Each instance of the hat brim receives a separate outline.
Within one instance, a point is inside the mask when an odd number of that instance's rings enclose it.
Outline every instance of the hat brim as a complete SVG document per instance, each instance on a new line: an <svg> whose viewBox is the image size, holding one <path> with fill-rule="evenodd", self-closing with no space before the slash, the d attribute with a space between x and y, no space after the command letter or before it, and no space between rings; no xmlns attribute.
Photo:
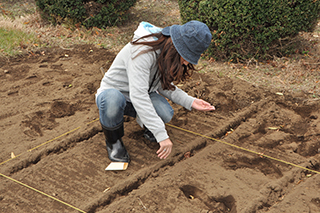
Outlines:
<svg viewBox="0 0 320 213"><path fill-rule="evenodd" d="M170 26L163 28L161 32L162 34L166 36L170 36Z"/></svg>

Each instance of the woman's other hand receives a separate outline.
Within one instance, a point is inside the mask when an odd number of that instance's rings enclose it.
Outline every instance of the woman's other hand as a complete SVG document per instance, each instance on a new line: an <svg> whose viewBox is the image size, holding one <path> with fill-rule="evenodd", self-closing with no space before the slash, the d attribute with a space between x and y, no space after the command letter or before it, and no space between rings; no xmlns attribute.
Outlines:
<svg viewBox="0 0 320 213"><path fill-rule="evenodd" d="M160 142L159 143L160 147L158 151L155 153L157 153L159 158L162 159L166 159L170 154L171 153L173 144L172 143L170 139L169 138Z"/></svg>
<svg viewBox="0 0 320 213"><path fill-rule="evenodd" d="M213 106L209 103L201 99L195 99L192 104L192 108L193 108L200 111L210 111L215 110L215 107Z"/></svg>

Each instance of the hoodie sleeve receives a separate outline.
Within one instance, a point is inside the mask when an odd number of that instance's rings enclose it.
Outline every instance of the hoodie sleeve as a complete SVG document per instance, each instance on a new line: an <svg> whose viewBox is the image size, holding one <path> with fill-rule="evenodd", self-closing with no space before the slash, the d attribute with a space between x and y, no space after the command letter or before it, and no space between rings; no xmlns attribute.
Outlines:
<svg viewBox="0 0 320 213"><path fill-rule="evenodd" d="M192 108L192 104L193 102L196 98L193 97L188 95L187 93L180 89L175 86L175 90L174 91L168 90L164 90L160 87L158 91L159 93L175 103L180 105L184 107L189 110L193 109Z"/></svg>
<svg viewBox="0 0 320 213"><path fill-rule="evenodd" d="M154 135L158 142L160 142L168 138L169 138L163 122L156 112L155 108L154 108L148 93L149 86L150 72L156 60L156 55L153 51L147 53L139 54L128 61L127 73L129 82L130 99L141 121ZM131 48L136 48L135 46Z"/></svg>

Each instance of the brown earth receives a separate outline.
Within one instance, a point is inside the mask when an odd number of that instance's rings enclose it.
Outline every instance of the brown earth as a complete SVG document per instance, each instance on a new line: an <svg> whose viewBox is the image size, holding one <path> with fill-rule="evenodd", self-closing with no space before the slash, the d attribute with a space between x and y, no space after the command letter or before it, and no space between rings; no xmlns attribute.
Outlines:
<svg viewBox="0 0 320 213"><path fill-rule="evenodd" d="M193 78L178 85L191 95L204 99L216 106L216 111L212 112L189 111L174 104L175 116L166 128L174 144L174 151L166 161L158 159L156 153L158 146L145 140L142 135L143 131L133 118L126 118L124 142L130 154L132 161L126 171L104 171L109 162L105 148L104 137L98 121L98 111L93 97L102 77L102 70L106 71L114 57L113 53L87 45L78 45L68 49L54 48L44 50L28 56L10 59L0 59L0 94L1 98L0 125L1 134L0 145L0 212L6 213L19 212L105 212L217 212L247 213L262 212L291 212L320 212L320 99L311 99L303 93L276 92L271 89L262 88L239 79L234 79L210 73L194 73Z"/></svg>

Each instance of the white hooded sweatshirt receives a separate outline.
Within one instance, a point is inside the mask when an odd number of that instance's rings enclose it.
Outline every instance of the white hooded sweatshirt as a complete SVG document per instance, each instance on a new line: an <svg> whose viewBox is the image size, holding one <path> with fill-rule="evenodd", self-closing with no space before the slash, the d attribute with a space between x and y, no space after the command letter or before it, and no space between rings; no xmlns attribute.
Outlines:
<svg viewBox="0 0 320 213"><path fill-rule="evenodd" d="M145 125L154 135L157 141L161 142L169 137L165 128L165 124L157 114L148 94L150 92L156 91L173 102L182 106L189 110L190 110L193 102L195 98L190 96L186 93L177 87L174 91L168 90L163 90L158 77L153 79L158 68L156 62L157 57L154 51L147 52L139 55L140 52L149 48L147 45L133 45L128 43L117 55L108 71L105 74L101 82L100 87L97 91L96 97L103 91L107 89L112 88L119 90L126 98L126 100L132 103L137 113L137 121L140 126ZM141 22L134 34L133 41L143 36L153 33L161 32L162 29L150 24L146 22ZM148 39L154 39L149 37Z"/></svg>

